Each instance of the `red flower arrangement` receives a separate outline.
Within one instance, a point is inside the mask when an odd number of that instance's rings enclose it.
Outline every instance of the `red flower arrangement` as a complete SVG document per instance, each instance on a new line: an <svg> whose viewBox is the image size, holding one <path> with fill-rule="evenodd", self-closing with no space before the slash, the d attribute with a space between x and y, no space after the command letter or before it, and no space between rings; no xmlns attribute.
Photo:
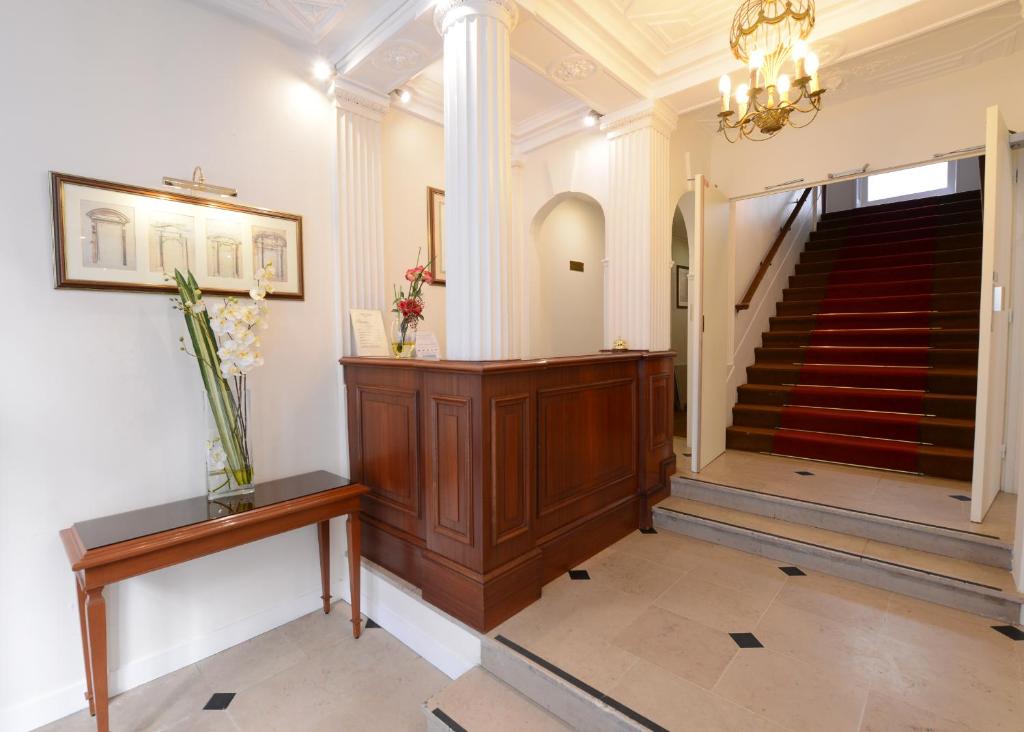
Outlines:
<svg viewBox="0 0 1024 732"><path fill-rule="evenodd" d="M431 284L434 280L434 276L427 268L432 265L430 260L424 265L418 265L419 253L416 266L405 271L405 279L410 283L408 294L402 288L394 287L393 311L400 321L398 338L393 345L396 355L402 356L407 344L414 342L414 338L409 338L409 330L415 331L419 322L424 319L423 310L422 288L424 284Z"/></svg>

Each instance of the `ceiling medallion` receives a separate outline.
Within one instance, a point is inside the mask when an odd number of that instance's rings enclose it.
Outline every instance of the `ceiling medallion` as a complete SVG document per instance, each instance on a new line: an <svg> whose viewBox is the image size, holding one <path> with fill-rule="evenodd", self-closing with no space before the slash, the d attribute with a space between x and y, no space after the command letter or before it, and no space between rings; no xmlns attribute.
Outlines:
<svg viewBox="0 0 1024 732"><path fill-rule="evenodd" d="M403 72L419 68L424 58L424 52L419 46L407 41L399 41L378 51L372 58L372 64L379 69L396 72Z"/></svg>
<svg viewBox="0 0 1024 732"><path fill-rule="evenodd" d="M598 68L592 59L581 54L573 54L550 66L548 72L550 77L565 83L573 83L585 80L592 76Z"/></svg>
<svg viewBox="0 0 1024 732"><path fill-rule="evenodd" d="M745 138L756 141L770 139L785 127L804 127L814 120L821 108L821 98L825 91L820 85L818 74L819 57L809 50L806 40L813 29L815 21L815 0L744 0L735 14L730 34L730 46L735 57L749 66L749 83L741 84L735 91L735 111L731 94L731 79L727 74L720 78L721 110L718 115L720 131L730 143ZM794 77L781 72L785 61L790 58L794 62Z"/></svg>

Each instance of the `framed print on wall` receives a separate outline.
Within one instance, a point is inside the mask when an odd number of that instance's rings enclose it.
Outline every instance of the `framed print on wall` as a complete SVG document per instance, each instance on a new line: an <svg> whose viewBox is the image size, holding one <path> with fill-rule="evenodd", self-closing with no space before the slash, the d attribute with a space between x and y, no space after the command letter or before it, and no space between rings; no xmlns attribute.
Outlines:
<svg viewBox="0 0 1024 732"><path fill-rule="evenodd" d="M688 306L688 266L676 265L676 305L677 309L686 309Z"/></svg>
<svg viewBox="0 0 1024 732"><path fill-rule="evenodd" d="M428 255L431 262L434 275L434 284L445 285L446 281L444 234L444 208L445 194L443 190L428 186Z"/></svg>
<svg viewBox="0 0 1024 732"><path fill-rule="evenodd" d="M147 292L175 292L176 287L164 278L176 269L190 269L204 292L217 295L247 294L253 283L255 270L273 262L275 291L267 297L303 299L302 216L177 193L51 172L56 287Z"/></svg>

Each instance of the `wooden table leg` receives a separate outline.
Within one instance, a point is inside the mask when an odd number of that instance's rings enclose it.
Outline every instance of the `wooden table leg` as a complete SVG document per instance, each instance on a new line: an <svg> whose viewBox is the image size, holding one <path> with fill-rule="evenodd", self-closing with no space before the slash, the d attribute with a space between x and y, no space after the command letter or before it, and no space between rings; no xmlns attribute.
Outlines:
<svg viewBox="0 0 1024 732"><path fill-rule="evenodd" d="M321 575L323 608L325 614L329 614L331 609L330 580L330 525L328 519L317 523Z"/></svg>
<svg viewBox="0 0 1024 732"><path fill-rule="evenodd" d="M95 716L96 713L93 696L92 675L88 632L86 614L86 595L76 573L74 578L77 598L80 624L80 630L87 688L85 695L89 705L90 715Z"/></svg>
<svg viewBox="0 0 1024 732"><path fill-rule="evenodd" d="M87 625L92 690L97 732L109 732L107 660L107 632L105 612L105 601L102 594L103 587L86 590L85 603L86 627Z"/></svg>
<svg viewBox="0 0 1024 732"><path fill-rule="evenodd" d="M359 639L361 632L360 596L360 522L358 510L348 515L347 520L348 560L353 631L353 637Z"/></svg>

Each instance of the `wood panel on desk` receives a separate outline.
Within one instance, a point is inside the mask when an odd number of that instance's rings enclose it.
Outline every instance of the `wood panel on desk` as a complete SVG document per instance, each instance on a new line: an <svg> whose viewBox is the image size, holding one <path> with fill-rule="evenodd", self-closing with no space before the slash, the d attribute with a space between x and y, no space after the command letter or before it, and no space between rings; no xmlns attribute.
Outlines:
<svg viewBox="0 0 1024 732"><path fill-rule="evenodd" d="M673 353L630 352L564 359L490 362L433 362L351 358L342 359L348 391L352 476L370 487L371 497L365 501L364 554L422 588L423 598L479 629L487 630L539 597L542 584L641 526L649 525L651 503L668 490L668 472L674 464L671 430ZM419 506L422 521L415 524L401 507ZM389 459L400 464L394 468L380 464Z"/></svg>

